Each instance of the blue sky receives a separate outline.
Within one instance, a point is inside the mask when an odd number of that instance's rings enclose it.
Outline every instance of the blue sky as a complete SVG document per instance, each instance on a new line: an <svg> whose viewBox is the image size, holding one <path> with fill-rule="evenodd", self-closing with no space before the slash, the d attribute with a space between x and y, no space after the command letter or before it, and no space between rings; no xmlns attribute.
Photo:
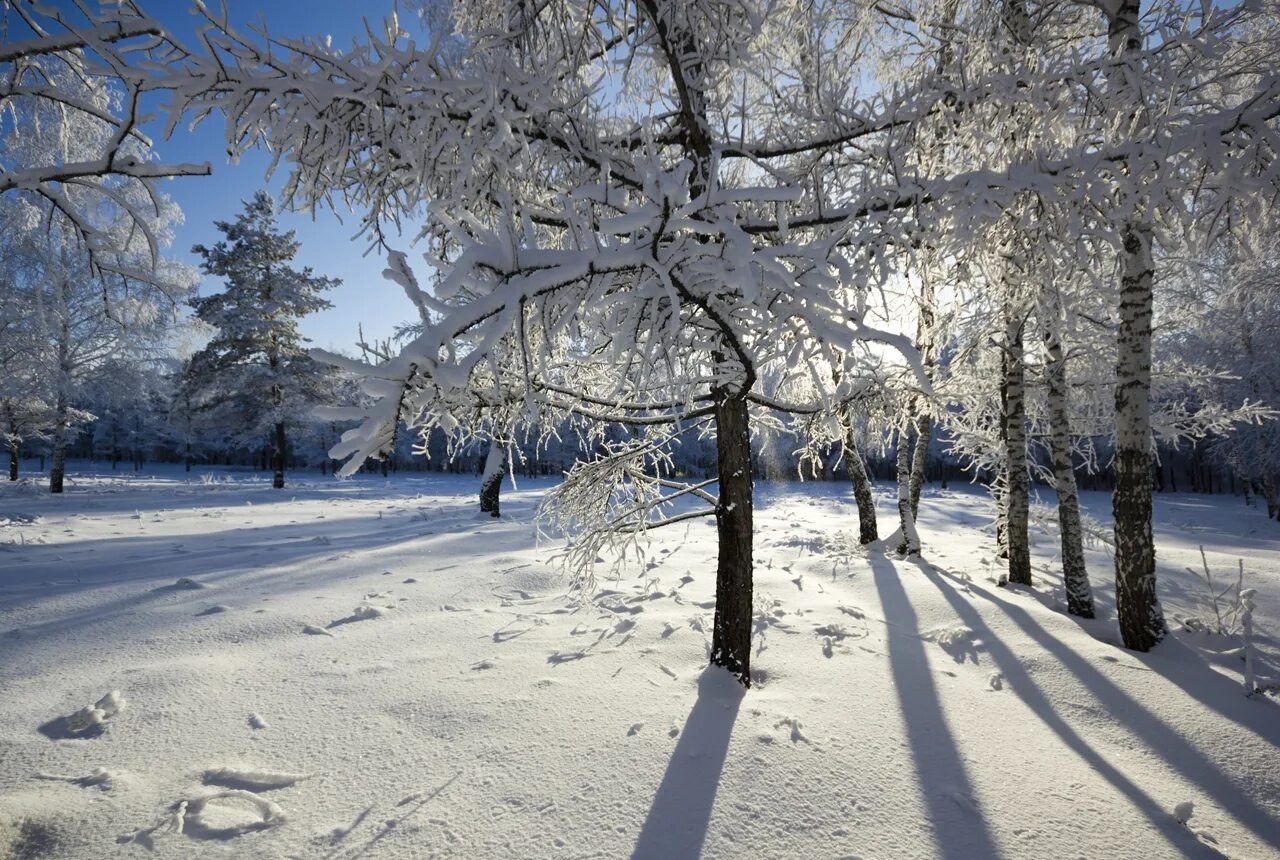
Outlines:
<svg viewBox="0 0 1280 860"><path fill-rule="evenodd" d="M294 263L311 267L319 274L341 278L344 285L328 293L333 309L305 318L300 328L316 347L353 351L359 323L368 338L388 337L397 324L416 319L416 310L397 287L381 277L385 262L376 254L363 256L368 243L351 239L358 226L358 217L343 212L343 224L328 210L311 215L283 213L280 220L283 227L296 230L302 246ZM227 163L221 119L216 115L193 131L180 130L169 140L158 139L155 147L163 162L210 162L213 176L173 179L161 187L183 207L187 221L177 229L171 255L197 264L199 258L189 252L194 244L211 244L222 237L213 224L215 220L231 221L242 208L242 201L262 187L275 194L283 183L285 170L268 182L263 179L269 159L263 152L251 152L237 164ZM390 3L342 2L335 0L227 0L227 9L235 25L257 24L263 17L271 33L292 36L330 35L338 46L348 43L353 35L364 33L363 16L376 26L390 9ZM143 9L154 15L183 40L192 35L197 21L187 0L142 0ZM201 288L202 294L220 289L218 279L206 278ZM160 129L153 127L147 130L156 135Z"/></svg>

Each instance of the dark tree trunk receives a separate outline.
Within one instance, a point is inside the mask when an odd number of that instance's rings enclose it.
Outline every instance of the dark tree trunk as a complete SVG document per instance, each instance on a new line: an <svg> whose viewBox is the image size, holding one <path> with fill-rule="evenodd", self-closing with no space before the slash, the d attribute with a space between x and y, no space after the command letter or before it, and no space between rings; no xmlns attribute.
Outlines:
<svg viewBox="0 0 1280 860"><path fill-rule="evenodd" d="M284 488L285 484L286 433L284 422L277 422L275 426L275 442L273 488L278 489Z"/></svg>
<svg viewBox="0 0 1280 860"><path fill-rule="evenodd" d="M744 686L750 687L750 640L752 625L753 585L753 491L751 474L748 405L744 396L721 392L715 403L715 412L719 499L716 511L718 546L716 595L711 654L711 663L725 668L735 675Z"/></svg>
<svg viewBox="0 0 1280 860"><path fill-rule="evenodd" d="M844 459L852 484L859 515L859 542L864 545L878 540L878 529L873 491L862 457L855 444L853 430L847 430L844 444Z"/></svg>
<svg viewBox="0 0 1280 860"><path fill-rule="evenodd" d="M9 481L17 481L19 478L19 444L16 437L10 439L9 452Z"/></svg>

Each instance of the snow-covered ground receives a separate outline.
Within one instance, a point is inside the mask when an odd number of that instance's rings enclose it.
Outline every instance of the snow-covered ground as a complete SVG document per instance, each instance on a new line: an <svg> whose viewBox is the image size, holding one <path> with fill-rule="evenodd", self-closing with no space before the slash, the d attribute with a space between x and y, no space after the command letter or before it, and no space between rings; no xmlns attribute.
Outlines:
<svg viewBox="0 0 1280 860"><path fill-rule="evenodd" d="M1085 624L1060 613L1054 529L1037 530L1035 591L996 588L987 497L969 488L927 492L921 508L926 561L910 562L855 547L856 511L844 485L758 485L755 687L745 695L721 673L705 671L714 582L713 526L705 519L656 534L649 560L618 581L602 575L590 603L569 588L534 532L533 510L546 481L504 492L501 522L475 514L476 478L447 476L302 480L280 493L252 473L193 480L176 470L156 476L75 475L61 499L30 482L0 488L0 857L478 857L1130 858L1280 857L1280 706L1274 698L1244 695L1234 640L1182 631L1148 656L1117 648L1105 546L1089 553L1103 617ZM1165 494L1156 501L1161 590L1169 616L1207 615L1198 544L1224 586L1240 558L1255 589L1262 674L1280 673L1280 528L1236 498ZM1108 498L1086 493L1090 514L1105 522Z"/></svg>

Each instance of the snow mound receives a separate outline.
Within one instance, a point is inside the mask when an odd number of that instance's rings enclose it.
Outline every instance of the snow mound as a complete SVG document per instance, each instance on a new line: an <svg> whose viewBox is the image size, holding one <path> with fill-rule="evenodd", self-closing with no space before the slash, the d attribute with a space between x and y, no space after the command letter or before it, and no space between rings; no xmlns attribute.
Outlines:
<svg viewBox="0 0 1280 860"><path fill-rule="evenodd" d="M310 777L310 774L297 774L285 772L238 768L234 767L219 767L206 770L203 775L203 782L207 785L217 785L231 789L249 791L262 791L287 787Z"/></svg>
<svg viewBox="0 0 1280 860"><path fill-rule="evenodd" d="M258 713L254 712L248 716L248 722L251 728L256 729L265 729L269 727L269 724Z"/></svg>
<svg viewBox="0 0 1280 860"><path fill-rule="evenodd" d="M127 702L118 690L113 690L105 695L92 705L88 705L65 718L65 725L67 730L73 733L82 733L99 726L103 725L105 721L116 715L126 707Z"/></svg>

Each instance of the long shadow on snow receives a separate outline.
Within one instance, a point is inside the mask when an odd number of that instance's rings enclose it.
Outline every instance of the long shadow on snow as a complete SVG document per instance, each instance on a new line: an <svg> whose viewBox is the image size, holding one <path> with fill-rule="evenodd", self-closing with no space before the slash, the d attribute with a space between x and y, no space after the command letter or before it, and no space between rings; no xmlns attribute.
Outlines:
<svg viewBox="0 0 1280 860"><path fill-rule="evenodd" d="M1077 676L1109 713L1175 770L1202 789L1266 843L1280 830L1280 823L1231 782L1191 744L1128 696L1072 650L1038 624L1024 609L994 597L975 583L965 582L970 592L987 600L1005 612L1027 634ZM1221 853L1200 842L1193 834L1085 741L1057 712L1012 651L987 626L977 611L943 578L952 574L926 562L917 562L920 571L936 586L964 623L979 634L1014 692L1076 753L1131 801L1182 856L1222 857Z"/></svg>
<svg viewBox="0 0 1280 860"><path fill-rule="evenodd" d="M172 552L173 537L136 538L145 553L151 546L167 548L141 559L98 562L106 568L101 578L91 578L70 588L55 586L26 598L26 604L38 603L43 596L55 597L81 590L135 582L146 591L132 592L82 612L34 624L20 625L0 634L8 651L29 650L49 636L81 632L89 625L99 625L161 605L191 604L193 610L224 595L220 588L177 590L169 587L176 576L187 576L211 586L239 577L231 593L238 600L252 588L255 592L283 578L295 580L299 586L314 588L366 574L374 558L338 564L322 575L315 570L315 560L352 551L377 554L390 551L403 544L434 539L423 555L424 564L432 552L446 549L450 543L474 541L473 526L482 529L495 521L489 518L451 522L458 531L434 531L431 523L417 520L392 525L371 516L347 520L346 533L325 543L305 539L263 544L281 547L263 557L248 559L235 546L237 535L251 533L260 540L272 531L246 529L184 537L184 547L196 547L180 554ZM171 625L191 620L185 614L152 619ZM163 633L164 623L154 624L147 635ZM122 575L112 579L110 567L122 567ZM359 528L353 524L367 521L369 527ZM322 532L326 526L317 523L316 530ZM123 570L141 570L132 574L123 574ZM217 545L230 539L232 546ZM163 573L150 569L155 563Z"/></svg>
<svg viewBox="0 0 1280 860"><path fill-rule="evenodd" d="M1208 659L1171 633L1159 647L1148 653L1128 652L1130 657L1144 665L1208 708L1273 745L1280 746L1280 708L1271 698L1243 696L1243 681L1235 681L1212 668ZM1041 591L1016 589L1033 597L1043 606L1065 620L1073 622L1089 636L1116 647L1122 647L1115 627L1115 611L1101 612L1093 620L1079 619L1060 612L1060 604ZM1274 638L1261 634L1255 629L1254 641L1255 647L1276 642ZM1171 577L1163 576L1161 581L1162 603L1172 589ZM934 570L950 575L940 567ZM981 596L992 598L984 591Z"/></svg>
<svg viewBox="0 0 1280 860"><path fill-rule="evenodd" d="M271 558L253 560L268 566L355 550L376 549L414 539L457 535L499 522L522 522L529 517L508 516L497 522L474 511L469 500L433 517L381 518L373 511L339 518L259 526L248 526L200 533L178 532L101 537L55 545L33 545L31 550L52 558L16 561L14 582L0 580L0 606L19 600L63 595L82 590L132 582L172 583L168 576L198 576L221 569L217 563L204 570L199 563L224 560L230 553L280 553ZM26 579L53 578L53 583L23 584ZM71 553L86 556L85 560L52 557ZM532 505L525 505L517 513L531 514ZM58 581L73 576L76 582ZM82 567L93 571L80 573Z"/></svg>
<svg viewBox="0 0 1280 860"><path fill-rule="evenodd" d="M698 695L654 798L632 854L632 860L667 860L671 858L698 858L701 854L732 731L745 691L731 675L721 668L712 666L704 670L699 680Z"/></svg>
<svg viewBox="0 0 1280 860"><path fill-rule="evenodd" d="M918 785L927 805L939 856L956 860L999 856L942 709L922 640L918 633L917 617L899 580L898 572L891 562L877 552L870 552L868 556L885 617L892 620L901 633L890 632L887 638L891 670L915 764ZM957 800L974 804L972 811L963 809Z"/></svg>

